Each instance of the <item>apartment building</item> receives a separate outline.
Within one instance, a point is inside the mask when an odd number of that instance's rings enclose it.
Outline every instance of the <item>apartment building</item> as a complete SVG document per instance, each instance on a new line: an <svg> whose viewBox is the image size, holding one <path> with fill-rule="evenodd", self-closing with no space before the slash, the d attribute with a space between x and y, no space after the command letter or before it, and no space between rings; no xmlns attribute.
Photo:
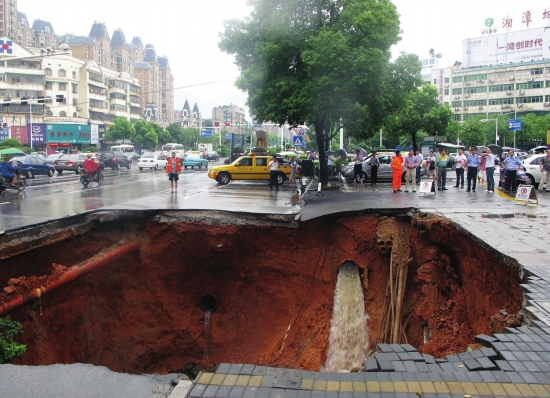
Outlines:
<svg viewBox="0 0 550 398"><path fill-rule="evenodd" d="M6 36L8 38L12 40L16 40L17 36L18 19L17 10L17 0L0 0L0 37Z"/></svg>
<svg viewBox="0 0 550 398"><path fill-rule="evenodd" d="M246 123L245 116L245 109L235 105L231 103L230 105L219 106L212 109L212 122L219 122L222 126L226 125L225 130L229 133L237 133L241 132L244 128Z"/></svg>
<svg viewBox="0 0 550 398"><path fill-rule="evenodd" d="M25 47L34 47L34 37L33 32L27 18L25 14L21 12L18 12L17 21L18 21L17 26L17 35L16 42Z"/></svg>
<svg viewBox="0 0 550 398"><path fill-rule="evenodd" d="M56 49L60 43L58 43L56 34L51 23L49 21L38 19L34 21L31 29L32 31L31 33L34 38L34 47L41 48L45 48Z"/></svg>
<svg viewBox="0 0 550 398"><path fill-rule="evenodd" d="M164 56L162 57L158 57L160 76L160 85L161 102L160 111L162 120L168 125L175 121L173 113L174 105L174 80L169 63L168 57Z"/></svg>

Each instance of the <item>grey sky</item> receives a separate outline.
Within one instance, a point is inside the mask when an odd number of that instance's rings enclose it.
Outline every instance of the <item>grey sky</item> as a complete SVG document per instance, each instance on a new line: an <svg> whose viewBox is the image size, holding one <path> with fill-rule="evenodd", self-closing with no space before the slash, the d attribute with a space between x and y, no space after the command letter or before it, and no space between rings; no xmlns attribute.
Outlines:
<svg viewBox="0 0 550 398"><path fill-rule="evenodd" d="M158 0L149 1L139 0L96 0L89 2L70 0L18 0L19 11L25 12L31 25L36 18L50 20L57 34L72 33L79 35L88 35L94 20L105 22L110 34L117 28L122 28L128 41L134 36L140 36L144 43L153 43L158 55L168 55L174 76L176 88L213 81L223 80L227 81L210 85L175 90L175 108L181 110L187 97L192 107L197 102L204 118L210 118L212 107L232 103L241 106L245 105L246 95L233 86L238 73L233 58L221 52L217 46L224 19L241 18L249 14L250 10L246 5L246 0L210 0L184 1ZM545 9L550 11L550 3L537 0L512 1L508 0L463 0L459 2L444 0L394 0L401 17L402 41L393 48L394 57L401 51L418 54L421 58L427 58L430 47L445 56L439 62L440 67L452 65L455 60L461 60L462 39L480 36L486 18L493 18L500 31L503 18L507 16L513 19L513 30L525 29L522 18L524 12L531 11L533 21L530 28L543 26L542 14Z"/></svg>

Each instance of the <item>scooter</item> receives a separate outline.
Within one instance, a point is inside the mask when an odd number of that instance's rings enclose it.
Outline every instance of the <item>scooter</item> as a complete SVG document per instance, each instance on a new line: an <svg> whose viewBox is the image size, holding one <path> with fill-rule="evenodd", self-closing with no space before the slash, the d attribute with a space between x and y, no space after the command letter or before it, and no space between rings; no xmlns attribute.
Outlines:
<svg viewBox="0 0 550 398"><path fill-rule="evenodd" d="M4 193L6 190L11 189L21 191L25 190L26 186L26 178L23 174L19 173L19 178L17 183L15 186L11 186L11 181L9 181L4 177L0 175L0 194Z"/></svg>
<svg viewBox="0 0 550 398"><path fill-rule="evenodd" d="M84 185L82 186L87 187L90 182L95 182L99 185L102 185L104 181L104 177L99 168L96 172L94 177L92 177L90 173L86 171L83 171L80 175L80 182Z"/></svg>

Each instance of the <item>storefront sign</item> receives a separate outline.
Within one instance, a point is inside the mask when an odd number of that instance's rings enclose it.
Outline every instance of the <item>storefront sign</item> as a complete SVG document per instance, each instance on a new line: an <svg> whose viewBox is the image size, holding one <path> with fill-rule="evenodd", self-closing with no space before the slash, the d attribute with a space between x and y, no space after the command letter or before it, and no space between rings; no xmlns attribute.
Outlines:
<svg viewBox="0 0 550 398"><path fill-rule="evenodd" d="M10 138L10 135L9 128L1 128L0 131L0 143L4 141L6 139Z"/></svg>
<svg viewBox="0 0 550 398"><path fill-rule="evenodd" d="M26 145L28 140L27 133L27 127L25 126L12 126L11 129L11 138L17 139L21 144Z"/></svg>
<svg viewBox="0 0 550 398"><path fill-rule="evenodd" d="M39 123L32 123L32 129L30 124L27 124L27 142L31 143L31 138L29 132L33 131L32 132L32 142L33 146L36 145L42 145L46 143L46 125Z"/></svg>
<svg viewBox="0 0 550 398"><path fill-rule="evenodd" d="M97 144L99 141L99 126L96 124L92 124L91 127L91 132L90 143L93 144Z"/></svg>
<svg viewBox="0 0 550 398"><path fill-rule="evenodd" d="M91 126L87 124L46 124L46 139L48 143L55 143L59 142L77 144L90 144L91 138Z"/></svg>

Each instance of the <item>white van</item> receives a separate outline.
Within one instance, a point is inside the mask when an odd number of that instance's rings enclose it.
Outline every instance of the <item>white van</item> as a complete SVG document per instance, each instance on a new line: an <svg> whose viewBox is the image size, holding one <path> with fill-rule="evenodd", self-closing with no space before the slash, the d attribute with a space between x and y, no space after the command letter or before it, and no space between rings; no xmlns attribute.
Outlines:
<svg viewBox="0 0 550 398"><path fill-rule="evenodd" d="M133 161L134 160L139 159L140 156L135 152L135 149L133 145L127 144L122 144L120 145L115 145L110 147L110 151L120 152L124 154L126 156Z"/></svg>

